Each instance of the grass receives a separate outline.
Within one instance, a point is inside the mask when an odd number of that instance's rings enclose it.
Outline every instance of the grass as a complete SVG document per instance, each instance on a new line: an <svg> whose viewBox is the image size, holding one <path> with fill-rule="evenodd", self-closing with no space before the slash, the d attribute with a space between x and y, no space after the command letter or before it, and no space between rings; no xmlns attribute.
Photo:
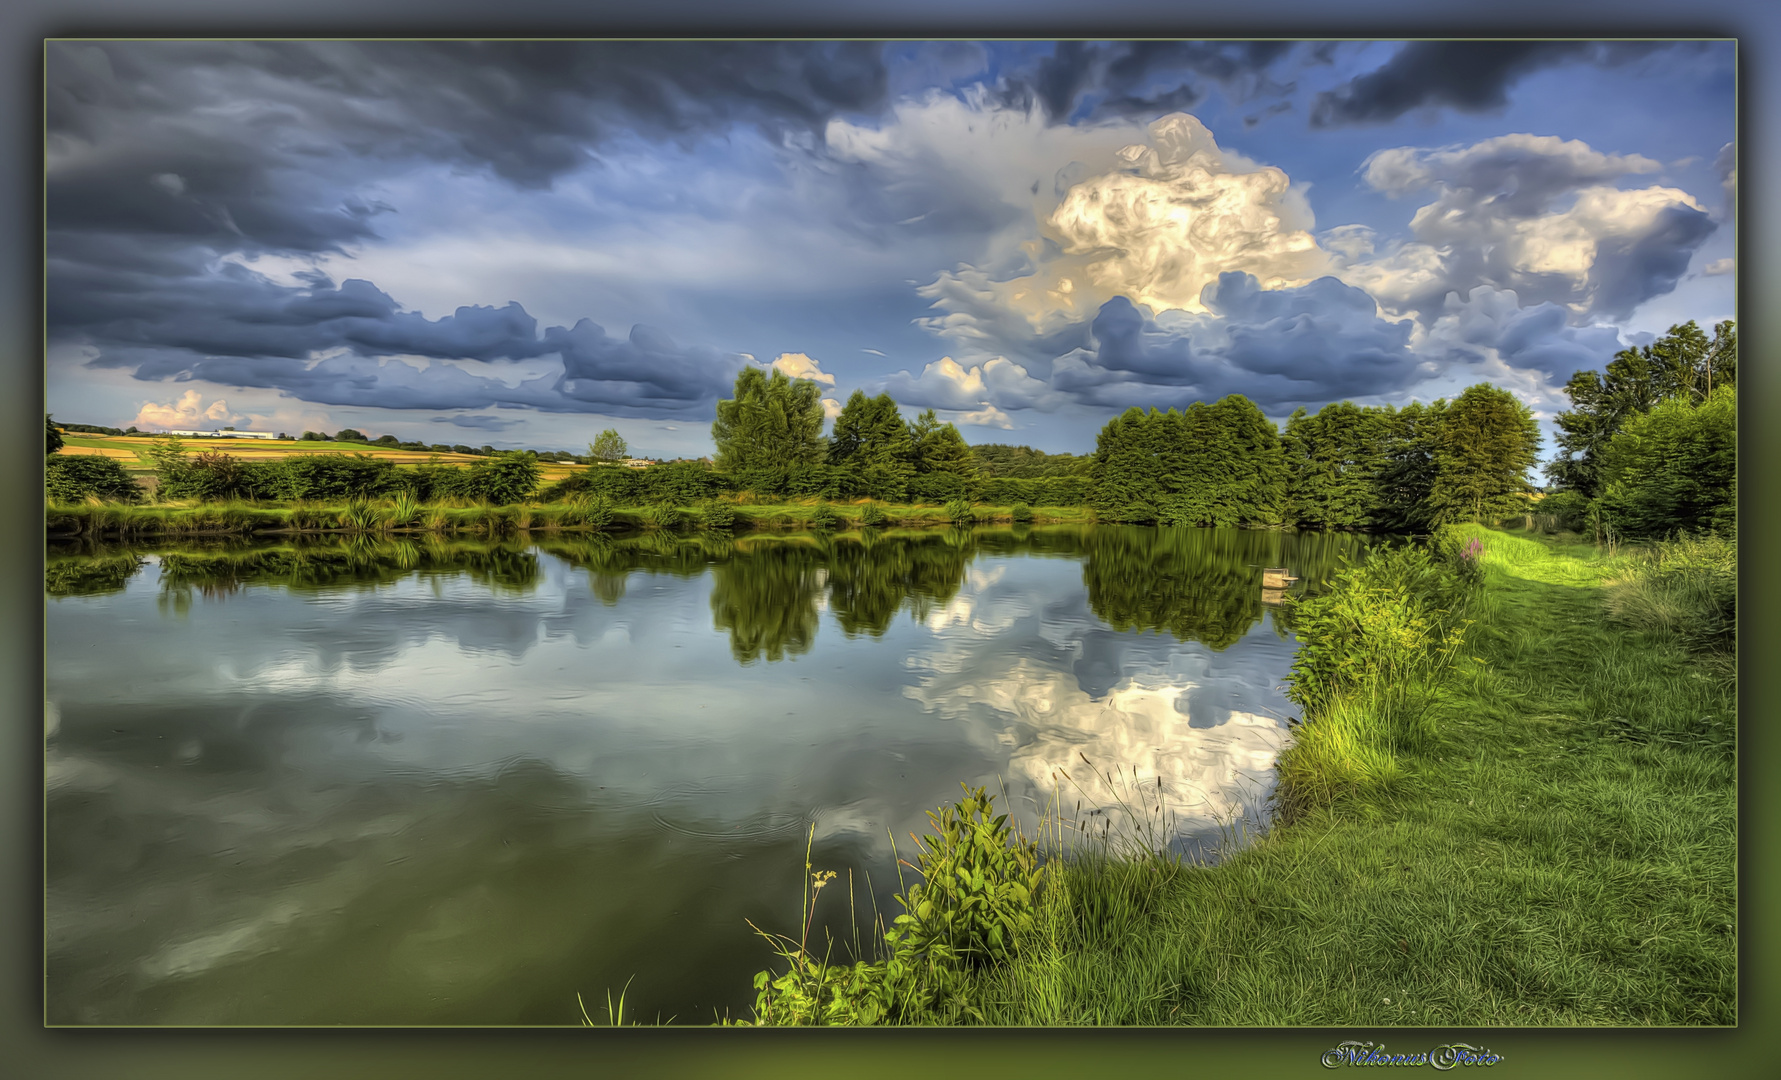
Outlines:
<svg viewBox="0 0 1781 1080"><path fill-rule="evenodd" d="M448 499L422 504L400 495L372 500L284 503L170 501L138 505L94 502L46 504L46 527L53 536L97 535L120 536L351 532L499 533L517 531L630 531L704 524L713 508L679 509L653 503L605 507L590 515L590 503L582 502L496 507L460 499ZM944 506L828 503L812 500L771 504L722 502L715 516L728 522L713 524L717 529L810 530L822 509L835 516L834 529L863 528L873 507L884 517L884 527L951 527L954 523ZM1087 523L1094 517L1085 507L1034 508L1028 524ZM973 509L977 522L989 524L1012 522L1011 508L979 506Z"/></svg>
<svg viewBox="0 0 1781 1080"><path fill-rule="evenodd" d="M1330 775L1319 798L1301 798L1295 818L1212 865L1187 865L1145 848L1083 850L1058 866L1015 961L969 975L970 1014L994 1025L1442 1026L1730 1025L1737 1023L1735 685L1726 668L1704 662L1673 629L1613 618L1609 582L1626 582L1659 556L1631 552L1612 559L1576 542L1475 528L1484 583L1465 614L1473 621L1453 662L1429 684L1428 721L1413 736L1384 740L1366 692L1346 694L1300 725L1297 744L1350 742L1323 758L1376 771L1365 783ZM1353 746L1387 747L1389 755L1354 753Z"/></svg>

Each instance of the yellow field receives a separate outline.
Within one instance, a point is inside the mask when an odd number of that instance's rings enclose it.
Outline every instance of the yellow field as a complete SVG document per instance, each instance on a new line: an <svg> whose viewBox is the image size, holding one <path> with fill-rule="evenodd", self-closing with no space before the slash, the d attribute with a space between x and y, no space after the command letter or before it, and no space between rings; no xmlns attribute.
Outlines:
<svg viewBox="0 0 1781 1080"><path fill-rule="evenodd" d="M297 454L365 454L400 465L436 464L466 466L484 460L481 456L452 453L435 453L362 444L219 438L186 438L181 440L189 453L223 452L245 461L264 461ZM147 453L152 439L65 432L62 454L103 456L121 459L133 470L147 470L153 467ZM540 461L541 484L566 478L583 467L573 463Z"/></svg>

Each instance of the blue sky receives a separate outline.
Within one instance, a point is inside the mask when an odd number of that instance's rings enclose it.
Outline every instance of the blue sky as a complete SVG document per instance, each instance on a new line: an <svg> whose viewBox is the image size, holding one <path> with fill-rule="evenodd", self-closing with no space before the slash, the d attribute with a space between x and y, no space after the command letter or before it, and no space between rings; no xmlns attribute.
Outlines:
<svg viewBox="0 0 1781 1080"><path fill-rule="evenodd" d="M47 48L48 407L60 420L123 426L365 431L427 441L579 450L606 426L650 456L706 455L715 402L751 362L817 378L836 407L856 388L941 412L970 440L1085 452L1108 417L1132 404L1168 407L1244 392L1276 419L1335 400L1403 404L1490 380L1513 391L1545 419L1564 407L1563 381L1680 322L1734 318L1735 52L1731 43L1226 42L470 43L53 42Z"/></svg>

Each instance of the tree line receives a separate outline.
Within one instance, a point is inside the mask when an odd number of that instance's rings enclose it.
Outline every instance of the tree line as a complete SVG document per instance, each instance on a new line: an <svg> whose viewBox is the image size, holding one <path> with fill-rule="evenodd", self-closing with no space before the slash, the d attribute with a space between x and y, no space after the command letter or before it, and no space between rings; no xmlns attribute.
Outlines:
<svg viewBox="0 0 1781 1080"><path fill-rule="evenodd" d="M692 505L743 493L758 500L807 499L1091 506L1104 521L1163 525L1422 532L1456 521L1490 521L1532 510L1539 494L1527 478L1541 448L1538 427L1529 409L1507 391L1485 382L1452 398L1395 407L1331 403L1314 414L1299 408L1280 431L1242 394L1169 411L1129 409L1104 425L1092 455L1047 454L1022 446L971 446L931 409L908 421L891 395L853 392L826 435L819 385L750 367L739 374L732 399L719 401L712 430L716 461L674 461L639 470L618 467L628 451L618 433L607 429L589 448L589 467L540 491L535 452L496 453L468 468L438 465L404 468L363 455L296 455L273 462L244 462L219 452L188 455L177 439L159 439L152 452L164 497L281 500L410 494L418 499L464 498L498 504L596 495L618 504L657 503ZM1579 371L1566 386L1573 407L1558 416L1560 454L1545 469L1555 491L1538 504L1568 527L1633 538L1704 528L1727 530L1734 524L1736 329L1721 322L1710 339L1691 321L1649 345L1619 352L1605 372ZM57 458L60 436L45 417L51 455L47 491L52 498L139 498L140 491L116 461L97 457Z"/></svg>
<svg viewBox="0 0 1781 1080"><path fill-rule="evenodd" d="M1578 371L1565 387L1573 408L1557 415L1559 452L1545 470L1556 490L1541 507L1563 519L1568 527L1611 538L1644 539L1705 530L1732 536L1736 526L1736 416L1737 334L1732 320L1716 324L1711 339L1691 320L1648 345L1618 352L1604 372Z"/></svg>

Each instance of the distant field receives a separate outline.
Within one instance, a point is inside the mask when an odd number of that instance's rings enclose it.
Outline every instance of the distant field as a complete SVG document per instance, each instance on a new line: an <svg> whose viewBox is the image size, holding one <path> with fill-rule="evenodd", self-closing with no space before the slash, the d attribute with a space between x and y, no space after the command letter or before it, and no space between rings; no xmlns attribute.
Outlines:
<svg viewBox="0 0 1781 1080"><path fill-rule="evenodd" d="M299 454L365 454L401 465L437 464L467 466L486 459L479 456L454 453L435 453L364 444L219 438L187 438L182 441L190 453L223 452L245 461L261 461ZM152 440L148 438L65 432L62 454L103 456L121 459L129 471L146 473L154 471L147 453ZM583 467L572 463L540 461L541 484L563 479Z"/></svg>

